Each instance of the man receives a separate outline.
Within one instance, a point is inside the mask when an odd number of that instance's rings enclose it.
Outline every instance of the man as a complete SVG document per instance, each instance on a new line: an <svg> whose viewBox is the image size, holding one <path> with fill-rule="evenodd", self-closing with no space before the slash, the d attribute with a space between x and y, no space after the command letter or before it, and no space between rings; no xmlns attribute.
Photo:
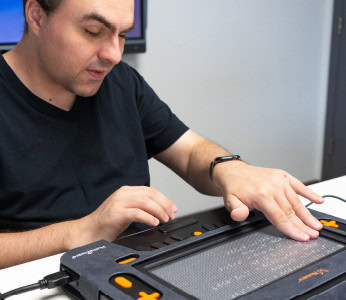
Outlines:
<svg viewBox="0 0 346 300"><path fill-rule="evenodd" d="M210 179L209 165L217 157L231 155L227 151L201 137L187 128L155 94L139 74L121 61L126 33L133 28L134 0L23 0L27 25L21 42L11 51L0 57L0 91L2 107L0 122L2 142L0 149L0 226L8 231L0 234L0 267L5 267L59 253L101 239L112 241L134 221L152 226L174 219L177 208L172 201L149 185L148 158L153 157L169 167L201 193L223 197L232 219L239 221L246 219L251 208L259 209L279 230L298 241L306 241L317 236L322 226L301 203L297 193L316 203L322 203L323 199L311 191L299 181L284 171L251 166L239 160L231 160L216 164Z"/></svg>

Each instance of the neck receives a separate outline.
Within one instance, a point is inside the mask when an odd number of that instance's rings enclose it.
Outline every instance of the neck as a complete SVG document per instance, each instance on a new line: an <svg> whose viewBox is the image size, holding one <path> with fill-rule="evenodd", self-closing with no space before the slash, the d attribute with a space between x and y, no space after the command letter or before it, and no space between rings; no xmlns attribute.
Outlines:
<svg viewBox="0 0 346 300"><path fill-rule="evenodd" d="M71 109L76 99L76 95L66 90L61 86L50 80L44 74L40 67L37 51L35 49L28 40L28 39L25 35L18 45L12 50L4 54L4 58L16 75L21 81L31 92L45 101L63 110L68 111Z"/></svg>

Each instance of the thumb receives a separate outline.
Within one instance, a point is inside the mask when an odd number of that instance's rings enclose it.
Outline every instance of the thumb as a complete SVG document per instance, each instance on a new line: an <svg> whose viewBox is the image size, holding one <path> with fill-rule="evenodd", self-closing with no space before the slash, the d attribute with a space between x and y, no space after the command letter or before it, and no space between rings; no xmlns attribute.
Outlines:
<svg viewBox="0 0 346 300"><path fill-rule="evenodd" d="M248 217L249 213L249 208L245 205L235 196L231 194L227 194L224 198L225 206L228 211L230 211L230 215L233 220L236 221L242 221L246 219Z"/></svg>

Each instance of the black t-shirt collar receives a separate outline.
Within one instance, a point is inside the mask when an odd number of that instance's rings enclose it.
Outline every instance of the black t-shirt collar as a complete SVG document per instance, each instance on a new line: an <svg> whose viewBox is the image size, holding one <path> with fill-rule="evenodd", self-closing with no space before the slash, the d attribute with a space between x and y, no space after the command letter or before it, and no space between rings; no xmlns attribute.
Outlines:
<svg viewBox="0 0 346 300"><path fill-rule="evenodd" d="M0 54L0 74L8 84L10 86L21 94L24 95L23 100L27 102L30 106L44 114L54 117L67 119L74 118L75 116L81 101L83 101L82 97L77 96L74 104L70 111L66 111L49 103L37 96L33 93L24 85L11 68L7 63L3 56Z"/></svg>

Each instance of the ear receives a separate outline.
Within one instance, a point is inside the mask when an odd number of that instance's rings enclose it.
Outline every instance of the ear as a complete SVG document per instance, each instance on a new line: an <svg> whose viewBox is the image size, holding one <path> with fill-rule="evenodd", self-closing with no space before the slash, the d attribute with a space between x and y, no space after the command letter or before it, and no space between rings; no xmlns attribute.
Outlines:
<svg viewBox="0 0 346 300"><path fill-rule="evenodd" d="M29 30L31 30L34 34L38 34L41 28L43 22L47 16L46 15L41 6L40 6L36 0L28 0L25 9L25 13L27 22L29 26Z"/></svg>

